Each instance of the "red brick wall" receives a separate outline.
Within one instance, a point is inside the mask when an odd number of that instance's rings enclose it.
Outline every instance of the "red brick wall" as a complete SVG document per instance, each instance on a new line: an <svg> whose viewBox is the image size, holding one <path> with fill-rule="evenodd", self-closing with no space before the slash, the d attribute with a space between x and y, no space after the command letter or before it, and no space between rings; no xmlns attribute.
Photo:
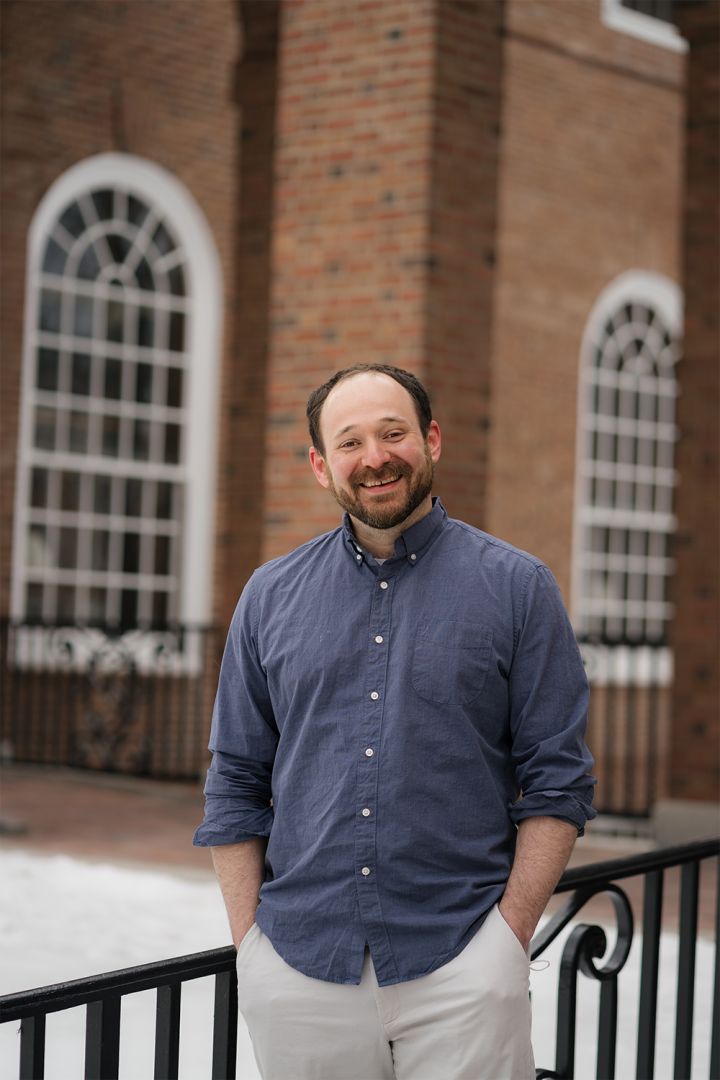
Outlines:
<svg viewBox="0 0 720 1080"><path fill-rule="evenodd" d="M148 157L169 169L188 187L206 216L220 252L228 302L234 294L234 224L236 212L237 107L231 98L239 45L237 8L230 0L137 2L71 3L60 0L1 3L3 43L2 100L3 213L2 220L3 373L0 484L0 613L7 613L19 397L26 240L31 217L50 184L71 165L91 155L108 151L126 151ZM223 362L223 399L231 394L227 350ZM220 473L227 446L222 441Z"/></svg>
<svg viewBox="0 0 720 1080"><path fill-rule="evenodd" d="M387 362L411 369L428 382L446 442L436 490L447 499L449 511L478 524L482 522L500 80L501 0L481 4L404 0L333 2L303 0L283 3L280 59L276 209L274 232L272 321L269 384L264 558L276 556L337 524L340 510L314 480L308 467L304 406L309 393L336 370L354 362Z"/></svg>
<svg viewBox="0 0 720 1080"><path fill-rule="evenodd" d="M501 149L496 315L491 392L492 418L487 529L545 560L555 574L569 602L576 428L578 356L583 329L591 308L602 288L621 271L637 267L659 272L679 281L682 85L683 56L607 29L600 22L600 0L508 0Z"/></svg>
<svg viewBox="0 0 720 1080"><path fill-rule="evenodd" d="M718 799L720 743L720 586L718 556L720 549L718 423L720 415L718 300L720 296L718 194L720 187L718 152L720 88L719 70L720 8L715 1L677 5L680 30L690 42L687 101L683 284L686 292L684 357L677 371L683 393L678 400L677 420L680 430L676 462L680 477L675 504L679 524L675 546L676 568L672 591L676 609L673 630L675 659L674 706L671 752L670 794L683 799Z"/></svg>

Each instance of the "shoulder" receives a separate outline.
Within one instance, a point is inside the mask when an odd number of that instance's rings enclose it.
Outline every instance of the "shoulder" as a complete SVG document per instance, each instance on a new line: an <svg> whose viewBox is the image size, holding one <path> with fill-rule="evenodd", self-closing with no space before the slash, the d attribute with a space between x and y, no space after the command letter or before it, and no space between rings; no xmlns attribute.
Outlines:
<svg viewBox="0 0 720 1080"><path fill-rule="evenodd" d="M446 530L451 541L470 553L474 553L491 564L496 563L507 569L513 569L522 574L533 576L538 571L550 572L545 564L535 556L504 541L457 519L448 518Z"/></svg>
<svg viewBox="0 0 720 1080"><path fill-rule="evenodd" d="M299 573L306 574L309 568L320 569L326 564L326 560L333 554L341 540L342 526L307 542L287 554L268 561L255 570L249 582L259 593L286 585L289 582L297 582Z"/></svg>

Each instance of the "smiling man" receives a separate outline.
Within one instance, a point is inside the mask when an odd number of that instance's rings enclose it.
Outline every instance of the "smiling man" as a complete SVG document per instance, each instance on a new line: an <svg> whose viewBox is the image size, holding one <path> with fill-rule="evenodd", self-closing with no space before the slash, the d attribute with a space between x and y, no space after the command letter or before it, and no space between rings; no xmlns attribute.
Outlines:
<svg viewBox="0 0 720 1080"><path fill-rule="evenodd" d="M346 511L341 527L256 570L241 598L228 636L213 719L205 821L194 842L211 848L238 953L239 996L263 1080L533 1080L527 948L538 920L592 809L591 759L583 742L589 693L579 653L556 583L539 560L450 517L431 491L442 440L425 389L412 374L388 365L356 365L340 372L311 395L307 408L313 474Z"/></svg>

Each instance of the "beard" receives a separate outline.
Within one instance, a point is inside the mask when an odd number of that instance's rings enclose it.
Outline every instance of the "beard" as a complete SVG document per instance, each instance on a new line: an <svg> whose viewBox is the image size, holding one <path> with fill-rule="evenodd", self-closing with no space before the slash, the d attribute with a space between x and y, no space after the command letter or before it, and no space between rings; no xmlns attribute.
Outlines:
<svg viewBox="0 0 720 1080"><path fill-rule="evenodd" d="M381 530L394 528L407 519L432 491L434 479L434 465L427 445L425 445L425 462L416 470L406 462L389 463L378 470L366 468L355 473L349 481L350 491L337 488L328 469L329 489L340 506L356 519L369 527ZM407 493L401 505L390 505L396 493L374 496L372 507L363 503L358 493L361 486L368 482L380 482L405 476L407 483Z"/></svg>

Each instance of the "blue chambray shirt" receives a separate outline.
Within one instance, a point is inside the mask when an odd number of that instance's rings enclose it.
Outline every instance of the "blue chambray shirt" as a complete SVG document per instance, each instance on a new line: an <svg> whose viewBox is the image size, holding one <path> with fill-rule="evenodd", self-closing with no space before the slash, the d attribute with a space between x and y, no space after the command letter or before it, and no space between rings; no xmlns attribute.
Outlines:
<svg viewBox="0 0 720 1080"><path fill-rule="evenodd" d="M550 814L581 828L592 816L592 759L584 744L589 691L580 655L557 585L548 569L537 559L448 516L437 498L430 513L396 539L393 557L380 565L358 546L346 514L341 527L258 569L244 590L232 622L222 664L209 745L215 755L206 781L206 816L193 841L200 846L229 844L268 835L266 870L256 920L282 959L307 976L336 983L359 984L366 942L381 986L416 979L459 955L503 893L513 862L517 822L528 816Z"/></svg>

